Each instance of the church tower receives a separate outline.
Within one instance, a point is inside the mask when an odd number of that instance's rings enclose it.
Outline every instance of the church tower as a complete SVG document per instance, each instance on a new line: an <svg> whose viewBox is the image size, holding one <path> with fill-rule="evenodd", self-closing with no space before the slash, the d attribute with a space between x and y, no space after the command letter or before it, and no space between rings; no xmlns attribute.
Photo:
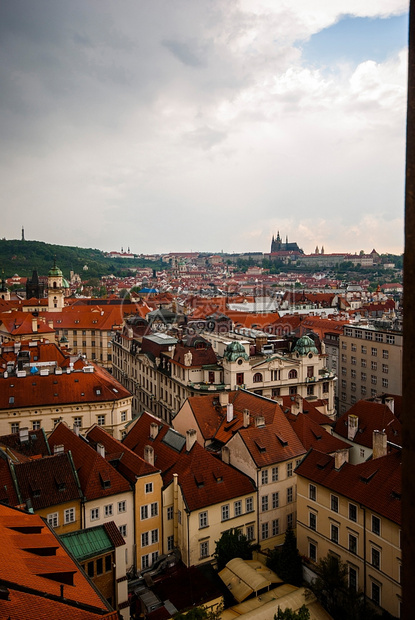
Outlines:
<svg viewBox="0 0 415 620"><path fill-rule="evenodd" d="M50 270L48 274L48 310L56 312L62 311L64 304L63 276L62 272L56 265L56 260L55 258L53 267Z"/></svg>

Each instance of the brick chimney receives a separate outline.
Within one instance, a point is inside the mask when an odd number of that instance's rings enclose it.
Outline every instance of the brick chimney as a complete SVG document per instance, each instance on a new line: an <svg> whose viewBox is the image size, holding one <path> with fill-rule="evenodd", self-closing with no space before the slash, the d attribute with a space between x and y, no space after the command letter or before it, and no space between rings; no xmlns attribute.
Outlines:
<svg viewBox="0 0 415 620"><path fill-rule="evenodd" d="M338 450L337 450L334 455L335 461L335 470L339 470L345 462L348 462L349 450L346 448Z"/></svg>
<svg viewBox="0 0 415 620"><path fill-rule="evenodd" d="M348 432L347 436L350 441L353 441L358 430L358 416L357 416L353 414L349 414L347 420Z"/></svg>
<svg viewBox="0 0 415 620"><path fill-rule="evenodd" d="M151 439L155 439L157 437L159 430L159 428L157 423L151 423L150 426L150 437Z"/></svg>
<svg viewBox="0 0 415 620"><path fill-rule="evenodd" d="M154 466L154 450L152 446L148 445L147 444L144 448L144 460L151 465Z"/></svg>
<svg viewBox="0 0 415 620"><path fill-rule="evenodd" d="M248 409L244 409L243 412L243 427L245 428L249 427L250 423L250 412Z"/></svg>
<svg viewBox="0 0 415 620"><path fill-rule="evenodd" d="M373 430L373 438L372 442L373 448L373 453L372 457L375 459L387 455L387 436L385 431Z"/></svg>
<svg viewBox="0 0 415 620"><path fill-rule="evenodd" d="M186 451L189 452L192 448L196 441L197 437L197 433L195 429L190 429L186 431Z"/></svg>

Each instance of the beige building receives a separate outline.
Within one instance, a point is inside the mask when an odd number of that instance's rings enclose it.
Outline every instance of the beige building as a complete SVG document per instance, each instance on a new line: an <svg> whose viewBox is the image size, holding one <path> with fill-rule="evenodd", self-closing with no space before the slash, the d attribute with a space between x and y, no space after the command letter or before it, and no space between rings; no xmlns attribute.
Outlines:
<svg viewBox="0 0 415 620"><path fill-rule="evenodd" d="M335 554L348 568L349 586L364 594L380 612L383 608L395 617L400 617L401 597L401 452L397 450L386 454L386 434L379 432L374 439L376 448L370 461L354 465L344 461L344 456L341 451L333 457L314 450L310 451L297 469L297 543L300 554L308 558L308 565L311 570L318 561L329 553Z"/></svg>
<svg viewBox="0 0 415 620"><path fill-rule="evenodd" d="M343 414L360 399L373 398L383 393L402 395L402 352L403 336L402 332L367 325L345 326L339 342L339 413Z"/></svg>

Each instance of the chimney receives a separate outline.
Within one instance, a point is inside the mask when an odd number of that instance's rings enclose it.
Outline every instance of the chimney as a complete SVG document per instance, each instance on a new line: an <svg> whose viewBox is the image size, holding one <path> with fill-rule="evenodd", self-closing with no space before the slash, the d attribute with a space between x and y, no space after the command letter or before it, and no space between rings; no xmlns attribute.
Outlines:
<svg viewBox="0 0 415 620"><path fill-rule="evenodd" d="M28 427L23 428L19 429L19 435L20 443L24 443L29 441L29 431Z"/></svg>
<svg viewBox="0 0 415 620"><path fill-rule="evenodd" d="M291 404L291 413L295 415L297 415L302 412L302 400L300 396L298 395L297 394Z"/></svg>
<svg viewBox="0 0 415 620"><path fill-rule="evenodd" d="M348 440L353 441L357 432L358 428L358 416L357 416L353 414L349 414L348 417L348 423L347 421L348 429Z"/></svg>
<svg viewBox="0 0 415 620"><path fill-rule="evenodd" d="M227 421L228 423L232 421L233 419L233 405L232 403L228 403L227 406Z"/></svg>
<svg viewBox="0 0 415 620"><path fill-rule="evenodd" d="M227 464L230 464L230 451L228 447L227 446L223 446L221 452L222 457L222 461Z"/></svg>
<svg viewBox="0 0 415 620"><path fill-rule="evenodd" d="M151 439L155 439L157 437L159 430L159 428L157 423L151 423L150 426L150 437Z"/></svg>
<svg viewBox="0 0 415 620"><path fill-rule="evenodd" d="M63 453L64 451L64 445L62 444L58 444L60 445L54 445L53 449L53 453L56 454Z"/></svg>
<svg viewBox="0 0 415 620"><path fill-rule="evenodd" d="M260 427L265 426L265 420L264 416L256 415L255 418L255 427Z"/></svg>
<svg viewBox="0 0 415 620"><path fill-rule="evenodd" d="M196 441L197 435L197 433L195 429L190 429L186 431L186 451L189 452L192 448Z"/></svg>
<svg viewBox="0 0 415 620"><path fill-rule="evenodd" d="M80 434L80 428L78 424L74 424L73 427L73 431L78 437Z"/></svg>
<svg viewBox="0 0 415 620"><path fill-rule="evenodd" d="M154 450L152 446L148 445L147 444L144 448L144 460L151 465L154 466Z"/></svg>
<svg viewBox="0 0 415 620"><path fill-rule="evenodd" d="M53 321L52 319L48 319L48 325L52 330L54 326L53 325Z"/></svg>
<svg viewBox="0 0 415 620"><path fill-rule="evenodd" d="M348 462L348 450L349 449L346 448L338 450L334 453L335 465L335 470L339 470L345 462Z"/></svg>
<svg viewBox="0 0 415 620"><path fill-rule="evenodd" d="M373 430L373 453L372 457L375 459L387 455L387 436L385 431Z"/></svg>
<svg viewBox="0 0 415 620"><path fill-rule="evenodd" d="M37 318L38 317L32 317L32 332L35 333L38 331Z"/></svg>
<svg viewBox="0 0 415 620"><path fill-rule="evenodd" d="M219 402L220 406L224 406L228 404L228 393L226 392L220 392L219 395Z"/></svg>
<svg viewBox="0 0 415 620"><path fill-rule="evenodd" d="M250 412L248 409L244 409L243 412L243 427L245 428L249 427L250 423Z"/></svg>
<svg viewBox="0 0 415 620"><path fill-rule="evenodd" d="M394 412L394 398L390 396L386 396L384 401L387 406L389 407L393 414Z"/></svg>
<svg viewBox="0 0 415 620"><path fill-rule="evenodd" d="M105 458L105 448L103 444L99 443L97 443L97 450L98 454L104 458Z"/></svg>

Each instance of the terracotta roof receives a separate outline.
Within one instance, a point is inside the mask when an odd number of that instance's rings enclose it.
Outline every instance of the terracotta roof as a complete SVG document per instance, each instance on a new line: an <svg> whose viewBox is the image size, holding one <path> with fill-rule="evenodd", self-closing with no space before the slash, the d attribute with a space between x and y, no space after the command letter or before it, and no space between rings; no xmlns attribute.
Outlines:
<svg viewBox="0 0 415 620"><path fill-rule="evenodd" d="M353 441L354 443L371 448L373 443L373 431L378 430L385 430L387 436L387 440L402 447L402 426L400 421L391 410L388 405L368 400L361 400L356 403L345 413L338 418L333 428L334 432L347 439L348 433L348 416L352 414L358 416L358 429Z"/></svg>
<svg viewBox="0 0 415 620"><path fill-rule="evenodd" d="M12 506L18 506L21 502L21 498L18 497L15 486L8 458L2 458L1 447L0 448L0 502Z"/></svg>
<svg viewBox="0 0 415 620"><path fill-rule="evenodd" d="M70 450L71 452L80 483L84 495L88 501L102 497L106 497L118 493L129 491L131 488L127 480L118 472L95 450L81 437L76 435L64 422L60 422L52 432L48 439L52 452L55 445L63 445L65 452Z"/></svg>
<svg viewBox="0 0 415 620"><path fill-rule="evenodd" d="M45 457L41 459L31 460L27 462L15 464L14 469L17 482L22 500L25 504L29 499L35 511L47 507L57 505L74 500L79 500L82 494L77 482L76 477L71 460L68 454L63 453Z"/></svg>
<svg viewBox="0 0 415 620"><path fill-rule="evenodd" d="M131 450L124 444L116 439L101 427L95 424L87 431L86 436L91 446L95 448L98 443L102 444L105 448L105 459L111 463L114 463L116 468L130 483L135 484L137 477L148 475L159 471L158 469L147 462Z"/></svg>
<svg viewBox="0 0 415 620"><path fill-rule="evenodd" d="M49 448L44 430L40 429L38 430L31 430L29 431L27 440L21 440L21 436L19 432L7 435L0 436L0 445L4 445L13 450L16 450L19 454L27 457L31 457L41 455L45 456L49 454Z"/></svg>
<svg viewBox="0 0 415 620"><path fill-rule="evenodd" d="M402 487L401 483L402 469L401 465L402 457L400 451L395 451L385 456L355 465L345 462L340 469L335 470L335 459L317 450L312 449L296 469L297 474L340 494L399 524L401 523L401 495Z"/></svg>
<svg viewBox="0 0 415 620"><path fill-rule="evenodd" d="M216 364L217 362L217 357L211 345L205 341L207 347L198 349L194 346L187 346L180 342L176 344L172 361L182 366L187 366L185 363L185 358L186 354L191 353L192 359L190 367L199 367L203 365ZM205 340L199 337L199 340Z"/></svg>
<svg viewBox="0 0 415 620"><path fill-rule="evenodd" d="M117 618L110 613L107 605L72 558L67 553L53 532L39 516L22 512L0 504L0 579L4 587L11 588L11 601L0 599L0 617L33 618L60 617L81 618ZM83 611L95 612L95 615L72 615L72 609L76 611L76 606ZM44 608L49 610L50 616L42 615L42 606L38 604L40 597ZM68 605L63 604L61 586ZM12 617L8 611L12 608L16 611ZM33 605L30 616L28 607L31 602ZM82 606L93 606L85 610ZM39 615L33 612L39 608Z"/></svg>
<svg viewBox="0 0 415 620"><path fill-rule="evenodd" d="M105 370L92 362L89 366L94 368L94 372L75 372L59 374L51 374L44 376L37 374L21 377L11 376L1 379L0 402L0 410L7 410L28 407L56 406L64 404L115 401L121 400L132 396L129 392ZM86 365L80 361L81 366Z"/></svg>
<svg viewBox="0 0 415 620"><path fill-rule="evenodd" d="M257 467L264 467L294 458L302 456L306 451L300 440L292 429L282 412L277 415L272 423L264 426L241 428L239 433Z"/></svg>
<svg viewBox="0 0 415 620"><path fill-rule="evenodd" d="M325 453L333 453L338 450L346 449L350 449L351 445L335 437L316 422L306 413L297 413L299 414L285 413L286 417L297 436L306 450L313 448Z"/></svg>
<svg viewBox="0 0 415 620"><path fill-rule="evenodd" d="M55 330L49 326L45 319L46 318L50 318L49 316L45 317L41 316L36 317L36 329L34 332L32 321L34 317L31 313L20 311L14 311L10 312L2 312L0 315L0 325L3 324L6 331L12 336L16 336L33 335L35 332L39 337L42 335L55 336Z"/></svg>
<svg viewBox="0 0 415 620"><path fill-rule="evenodd" d="M255 489L253 481L247 476L221 461L208 452L196 442L187 453L186 448L186 438L181 435L153 416L145 412L136 420L128 434L122 442L139 455L144 454L145 445L153 446L155 457L155 465L161 469L164 485L172 483L174 473L178 474L178 478L187 507L190 511L252 493ZM158 433L155 439L150 439L150 424L155 422L158 426Z"/></svg>

